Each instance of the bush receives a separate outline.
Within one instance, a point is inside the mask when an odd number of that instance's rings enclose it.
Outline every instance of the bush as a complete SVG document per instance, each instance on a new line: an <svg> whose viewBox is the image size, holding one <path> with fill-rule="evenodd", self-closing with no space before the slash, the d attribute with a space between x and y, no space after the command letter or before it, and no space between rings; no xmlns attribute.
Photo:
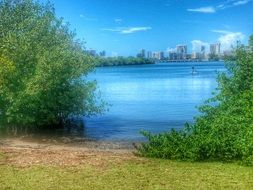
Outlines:
<svg viewBox="0 0 253 190"><path fill-rule="evenodd" d="M201 116L197 117L193 125L189 125L187 124L185 128L179 131L172 130L171 132L155 135L146 132L142 134L148 138L148 143L144 143L138 150L139 154L143 156L163 158L174 159L199 161L208 160L213 160L232 161L239 160L248 165L253 165L253 52L252 50L253 38L251 37L250 45L246 47L241 45L235 50L235 61L227 61L226 66L229 72L227 73L220 74L218 78L218 88L217 95L209 100L202 106L198 109L202 112Z"/></svg>
<svg viewBox="0 0 253 190"><path fill-rule="evenodd" d="M102 112L102 104L97 104L95 92L96 86L95 82L88 82L80 78L87 75L94 68L93 59L85 54L83 43L75 39L75 34L68 29L68 25L64 24L62 19L56 18L53 7L50 3L42 4L29 0L0 0L0 99L0 124L5 125L30 126L62 126L70 116L83 114L88 115Z"/></svg>

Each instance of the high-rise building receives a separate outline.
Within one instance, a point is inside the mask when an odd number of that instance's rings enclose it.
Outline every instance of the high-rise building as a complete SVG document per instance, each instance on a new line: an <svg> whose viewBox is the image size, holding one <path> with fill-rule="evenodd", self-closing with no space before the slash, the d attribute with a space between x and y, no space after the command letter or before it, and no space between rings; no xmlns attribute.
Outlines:
<svg viewBox="0 0 253 190"><path fill-rule="evenodd" d="M146 57L146 53L145 49L141 49L141 51L140 52L142 57L145 58Z"/></svg>
<svg viewBox="0 0 253 190"><path fill-rule="evenodd" d="M187 54L187 46L185 45L177 45L176 47L178 55L179 54Z"/></svg>
<svg viewBox="0 0 253 190"><path fill-rule="evenodd" d="M160 52L158 52L158 58L159 60L163 60L164 58L164 52L162 51Z"/></svg>
<svg viewBox="0 0 253 190"><path fill-rule="evenodd" d="M164 52L160 51L161 52L153 52L152 54L152 58L160 60L164 59Z"/></svg>
<svg viewBox="0 0 253 190"><path fill-rule="evenodd" d="M201 45L199 57L199 60L203 60L201 61L205 60L206 52L206 47L203 45Z"/></svg>
<svg viewBox="0 0 253 190"><path fill-rule="evenodd" d="M169 60L173 61L177 60L177 53L175 52L171 52L173 51L169 52Z"/></svg>
<svg viewBox="0 0 253 190"><path fill-rule="evenodd" d="M156 59L156 52L152 52L152 58L155 59Z"/></svg>
<svg viewBox="0 0 253 190"><path fill-rule="evenodd" d="M141 49L140 51L141 52L137 54L137 57L141 58L145 58L146 56L145 49Z"/></svg>
<svg viewBox="0 0 253 190"><path fill-rule="evenodd" d="M220 43L216 43L214 44L210 44L210 54L213 55L220 55L221 49L220 51L221 45Z"/></svg>
<svg viewBox="0 0 253 190"><path fill-rule="evenodd" d="M187 51L187 46L185 45L177 45L176 47L177 53L177 55L178 53L177 58L181 60L186 59Z"/></svg>
<svg viewBox="0 0 253 190"><path fill-rule="evenodd" d="M106 52L105 51L101 51L99 54L100 57L105 57L106 56Z"/></svg>
<svg viewBox="0 0 253 190"><path fill-rule="evenodd" d="M147 58L150 59L152 58L152 53L153 52L149 51L147 53Z"/></svg>
<svg viewBox="0 0 253 190"><path fill-rule="evenodd" d="M201 53L204 54L205 54L206 47L203 45L201 47Z"/></svg>

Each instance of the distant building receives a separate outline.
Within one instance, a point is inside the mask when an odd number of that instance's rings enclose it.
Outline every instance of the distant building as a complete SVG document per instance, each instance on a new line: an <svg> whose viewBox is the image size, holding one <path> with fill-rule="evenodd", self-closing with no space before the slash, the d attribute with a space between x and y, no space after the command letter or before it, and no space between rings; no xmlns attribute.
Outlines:
<svg viewBox="0 0 253 190"><path fill-rule="evenodd" d="M187 46L185 45L177 45L176 48L178 54L187 54Z"/></svg>
<svg viewBox="0 0 253 190"><path fill-rule="evenodd" d="M163 51L162 51L157 54L159 55L158 58L159 60L163 60L165 58L164 53Z"/></svg>
<svg viewBox="0 0 253 190"><path fill-rule="evenodd" d="M152 53L153 52L149 51L147 53L147 58L150 59L152 58Z"/></svg>
<svg viewBox="0 0 253 190"><path fill-rule="evenodd" d="M196 60L202 60L203 58L203 54L199 52L194 52L193 54L192 52L191 59Z"/></svg>
<svg viewBox="0 0 253 190"><path fill-rule="evenodd" d="M140 51L141 52L137 54L137 57L141 58L145 58L146 56L146 54L145 49L141 49Z"/></svg>
<svg viewBox="0 0 253 190"><path fill-rule="evenodd" d="M187 53L187 46L185 45L177 45L176 48L177 53L177 57L179 60L183 60L186 59Z"/></svg>
<svg viewBox="0 0 253 190"><path fill-rule="evenodd" d="M206 60L206 47L203 45L202 44L200 51L201 49L199 60L204 61L202 60Z"/></svg>
<svg viewBox="0 0 253 190"><path fill-rule="evenodd" d="M233 52L229 50L225 50L223 53L223 54L225 57L228 56L233 56Z"/></svg>
<svg viewBox="0 0 253 190"><path fill-rule="evenodd" d="M195 60L198 59L198 53L194 52L193 52L191 56L191 59Z"/></svg>
<svg viewBox="0 0 253 190"><path fill-rule="evenodd" d="M215 43L217 44L210 44L210 54L213 55L220 55L221 51L221 44L219 43Z"/></svg>
<svg viewBox="0 0 253 190"><path fill-rule="evenodd" d="M152 52L152 58L154 59L158 59L159 55L158 56L158 52Z"/></svg>
<svg viewBox="0 0 253 190"><path fill-rule="evenodd" d="M186 57L184 57L188 60L192 59L191 58L191 54L186 54Z"/></svg>
<svg viewBox="0 0 253 190"><path fill-rule="evenodd" d="M160 51L161 52L153 52L152 55L153 60L154 59L163 60L164 58L164 52Z"/></svg>
<svg viewBox="0 0 253 190"><path fill-rule="evenodd" d="M175 52L169 52L169 60L173 61L179 59L177 57L177 53Z"/></svg>
<svg viewBox="0 0 253 190"><path fill-rule="evenodd" d="M141 49L141 53L140 51L142 57L145 58L146 57L146 53L145 49Z"/></svg>
<svg viewBox="0 0 253 190"><path fill-rule="evenodd" d="M106 56L106 52L105 51L101 51L99 54L100 57L105 57Z"/></svg>
<svg viewBox="0 0 253 190"><path fill-rule="evenodd" d="M89 50L84 51L89 55L94 56L98 55L96 54L96 50L91 49Z"/></svg>
<svg viewBox="0 0 253 190"><path fill-rule="evenodd" d="M203 44L201 47L201 54L205 54L206 52L206 48Z"/></svg>

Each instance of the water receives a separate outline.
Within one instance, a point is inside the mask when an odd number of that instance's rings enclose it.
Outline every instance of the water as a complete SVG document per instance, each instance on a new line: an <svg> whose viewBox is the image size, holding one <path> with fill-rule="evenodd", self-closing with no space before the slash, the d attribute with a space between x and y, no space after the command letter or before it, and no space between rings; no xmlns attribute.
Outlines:
<svg viewBox="0 0 253 190"><path fill-rule="evenodd" d="M104 100L111 105L108 112L101 116L89 118L84 118L85 122L85 135L90 138L101 140L122 140L133 141L142 140L141 130L145 130L157 133L170 130L172 128L179 129L183 127L186 121L192 124L194 116L198 115L199 113L196 107L202 104L206 99L210 98L217 85L216 79L217 73L225 71L224 64L219 62L213 62L203 63L163 63L152 65L146 65L114 67L107 67L99 68L89 76L89 80L96 80ZM192 76L192 69L193 65L197 73Z"/></svg>

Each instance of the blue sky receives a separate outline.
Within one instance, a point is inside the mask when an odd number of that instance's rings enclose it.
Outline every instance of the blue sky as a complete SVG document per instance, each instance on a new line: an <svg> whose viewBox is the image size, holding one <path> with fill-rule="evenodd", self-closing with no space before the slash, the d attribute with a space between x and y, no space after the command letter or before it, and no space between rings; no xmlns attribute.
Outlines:
<svg viewBox="0 0 253 190"><path fill-rule="evenodd" d="M71 28L76 30L77 37L85 40L87 48L95 49L99 51L106 50L108 56L115 55L134 55L142 48L152 51L160 51L173 50L177 44L187 44L190 51L198 51L200 44L208 45L210 43L221 42L223 49L228 49L236 40L240 40L244 43L246 43L250 34L253 34L253 0L70 0L52 0L55 6L57 17L63 17L65 22L70 22Z"/></svg>

